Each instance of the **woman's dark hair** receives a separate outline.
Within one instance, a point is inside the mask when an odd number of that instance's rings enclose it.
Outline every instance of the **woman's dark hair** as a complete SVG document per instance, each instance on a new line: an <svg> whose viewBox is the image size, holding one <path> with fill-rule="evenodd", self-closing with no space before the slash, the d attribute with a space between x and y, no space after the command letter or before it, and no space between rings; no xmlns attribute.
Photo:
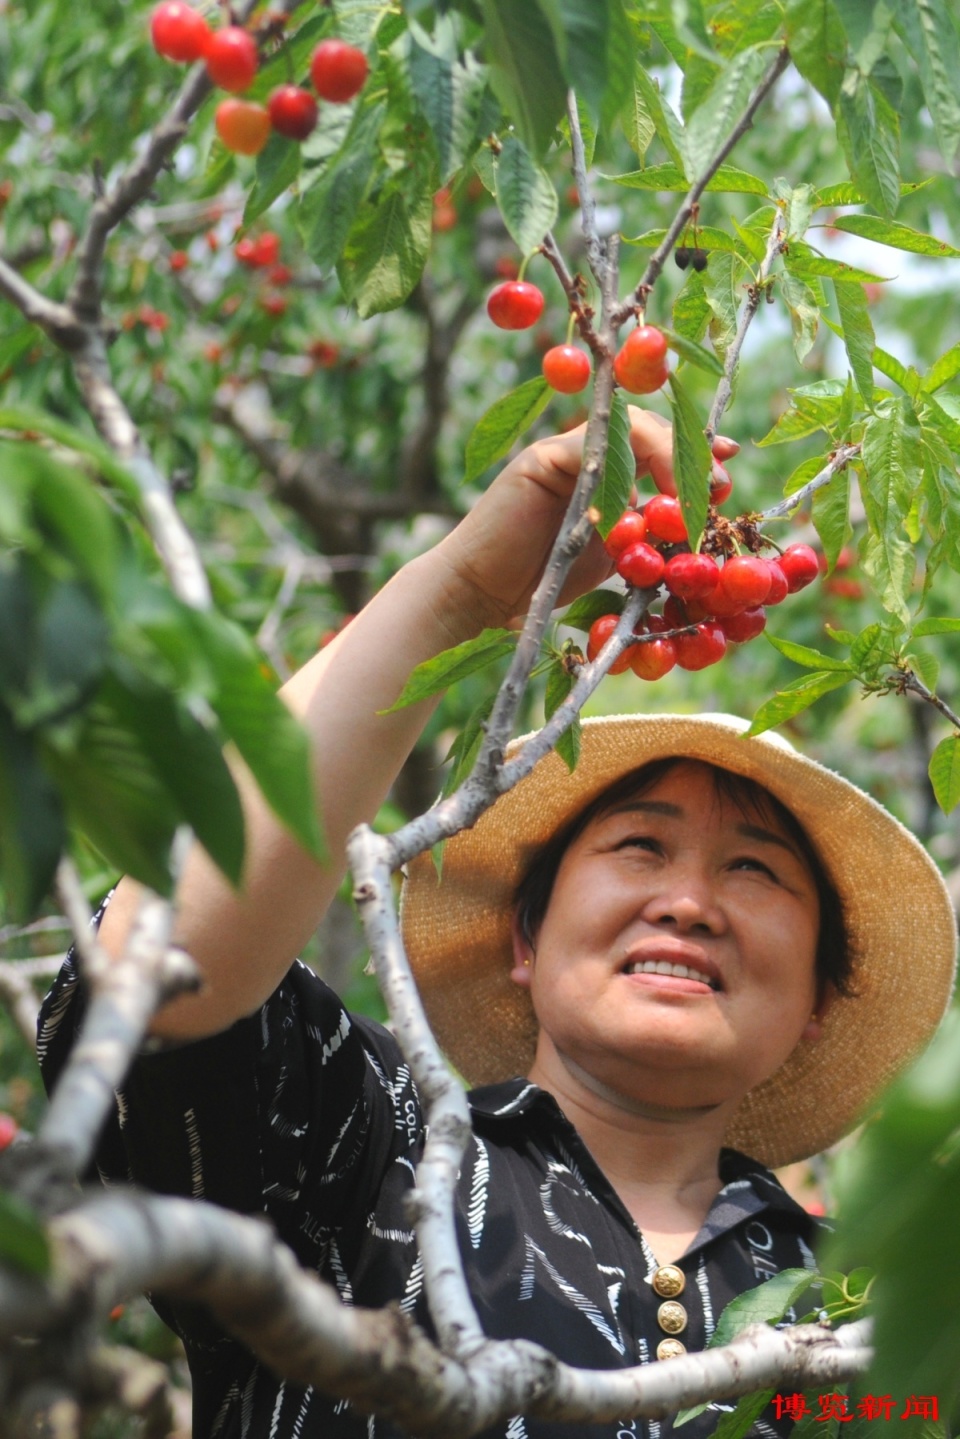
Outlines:
<svg viewBox="0 0 960 1439"><path fill-rule="evenodd" d="M851 995L852 948L841 899L807 834L790 810L763 786L749 778L708 763L718 797L732 801L743 813L756 813L769 822L776 822L796 845L814 881L819 901L820 919L815 964L818 981L830 983L841 995ZM589 803L538 850L516 889L514 898L518 924L523 937L533 944L546 913L559 867L566 850L591 822L612 809L649 791L677 765L692 761L681 755L653 761L625 774Z"/></svg>

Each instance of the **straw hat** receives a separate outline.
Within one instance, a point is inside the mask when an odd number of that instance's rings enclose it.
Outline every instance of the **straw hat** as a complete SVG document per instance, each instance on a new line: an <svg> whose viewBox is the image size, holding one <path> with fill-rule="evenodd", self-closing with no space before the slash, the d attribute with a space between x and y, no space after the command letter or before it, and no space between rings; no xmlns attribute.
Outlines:
<svg viewBox="0 0 960 1439"><path fill-rule="evenodd" d="M553 752L475 824L446 844L441 883L428 853L411 864L401 907L404 939L434 1033L452 1062L472 1086L526 1074L533 1060L537 1029L527 991L512 983L510 922L514 890L537 850L566 822L622 775L652 760L684 755L756 780L788 807L809 835L843 903L855 957L851 997L837 997L828 1011L819 1043L799 1046L779 1070L742 1100L724 1141L774 1167L824 1150L854 1126L870 1100L929 1040L950 1000L956 960L957 922L944 882L922 845L878 803L846 780L804 756L775 733L745 739L746 722L730 715L611 716L583 722L580 762L572 775ZM526 741L518 739L507 749L513 757Z"/></svg>

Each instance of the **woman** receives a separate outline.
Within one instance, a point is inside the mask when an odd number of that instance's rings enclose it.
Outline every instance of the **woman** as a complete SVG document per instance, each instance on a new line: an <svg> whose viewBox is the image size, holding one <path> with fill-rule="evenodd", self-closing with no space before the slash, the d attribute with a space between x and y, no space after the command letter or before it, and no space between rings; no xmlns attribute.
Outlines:
<svg viewBox="0 0 960 1439"><path fill-rule="evenodd" d="M531 1337L577 1365L618 1368L702 1346L727 1300L782 1268L810 1262L815 1226L758 1161L809 1153L848 1127L871 1090L931 1033L950 991L955 942L952 914L936 870L913 839L860 792L773 740L742 740L728 721L669 718L589 723L575 775L551 758L469 832L449 843L439 888L426 858L412 868L403 925L438 1035L469 1080L487 1085L472 1096L475 1130L459 1181L460 1236L471 1292L488 1334ZM346 833L374 813L429 713L428 705L383 716L415 663L526 608L580 467L580 434L535 443L506 469L467 518L433 551L410 564L285 690L315 739L317 783L330 852L339 862L322 868L301 854L245 783L249 856L239 897L197 853L183 877L178 938L202 965L207 987L158 1014L153 1032L179 1045L141 1058L132 1072L98 1159L106 1174L268 1215L305 1266L320 1271L350 1304L394 1302L429 1326L406 1204L423 1138L420 1106L399 1048L379 1026L347 1016L336 997L300 964L289 966L338 884ZM157 1305L185 1338L195 1385L195 1436L388 1436L398 1431L311 1390L282 1384L200 1313ZM40 1048L49 1082L61 1068L84 1006L75 968L68 962L43 1011ZM631 412L637 468L670 485L670 433L652 416ZM123 882L102 923L104 944L119 948L136 905L135 887ZM888 914L894 875L913 925L909 984L895 985L905 909ZM609 564L597 542L579 561L566 598L601 581ZM516 1418L489 1433L543 1439L566 1429ZM598 1439L642 1430L634 1422L577 1429ZM708 1413L688 1432L707 1433L716 1419ZM733 1139L757 1158L722 1147Z"/></svg>

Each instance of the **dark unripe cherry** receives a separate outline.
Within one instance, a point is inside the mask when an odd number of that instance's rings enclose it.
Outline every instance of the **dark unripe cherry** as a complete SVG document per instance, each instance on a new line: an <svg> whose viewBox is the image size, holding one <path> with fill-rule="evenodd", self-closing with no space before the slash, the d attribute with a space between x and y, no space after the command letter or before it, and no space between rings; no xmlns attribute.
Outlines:
<svg viewBox="0 0 960 1439"><path fill-rule="evenodd" d="M628 583L640 589L651 588L659 584L664 574L665 564L662 554L652 546L642 541L625 550L616 562L617 573Z"/></svg>
<svg viewBox="0 0 960 1439"><path fill-rule="evenodd" d="M247 31L238 26L228 26L211 34L204 55L207 72L211 80L221 88L231 92L242 92L252 84L258 70L258 54L255 41Z"/></svg>
<svg viewBox="0 0 960 1439"><path fill-rule="evenodd" d="M721 627L728 641L736 643L745 643L756 637L764 630L766 622L766 609L762 606L745 609L736 615L720 620Z"/></svg>
<svg viewBox="0 0 960 1439"><path fill-rule="evenodd" d="M639 678L649 681L656 681L675 667L677 660L677 652L673 639L657 638L639 644L631 648L629 664L631 669Z"/></svg>
<svg viewBox="0 0 960 1439"><path fill-rule="evenodd" d="M565 344L550 348L545 354L542 363L542 372L549 385L558 392L570 394L577 393L584 389L588 383L592 372L590 360L584 351L573 345Z"/></svg>
<svg viewBox="0 0 960 1439"><path fill-rule="evenodd" d="M640 394L651 393L662 387L668 376L666 361L667 339L660 330L652 326L642 325L634 329L628 336L614 360L614 373L617 381L627 392Z"/></svg>
<svg viewBox="0 0 960 1439"><path fill-rule="evenodd" d="M707 620L698 624L693 633L677 635L673 640L677 654L677 665L689 671L695 671L708 667L723 658L726 650L726 637L719 623Z"/></svg>
<svg viewBox="0 0 960 1439"><path fill-rule="evenodd" d="M761 558L753 556L736 556L727 560L720 572L718 587L724 597L744 608L750 608L763 603L768 595L771 585L768 562Z"/></svg>
<svg viewBox="0 0 960 1439"><path fill-rule="evenodd" d="M664 572L664 582L670 593L686 600L701 599L712 591L717 584L719 572L716 562L709 555L688 553L675 555L667 561Z"/></svg>
<svg viewBox="0 0 960 1439"><path fill-rule="evenodd" d="M363 51L335 38L320 41L313 52L310 65L310 77L316 91L325 100L338 103L344 103L352 99L362 89L368 74L368 61Z"/></svg>
<svg viewBox="0 0 960 1439"><path fill-rule="evenodd" d="M162 56L178 63L192 63L202 58L211 35L210 28L203 16L182 0L163 0L161 4L157 5L151 15L151 38L155 49Z"/></svg>
<svg viewBox="0 0 960 1439"><path fill-rule="evenodd" d="M490 318L500 329L519 330L532 327L541 316L544 306L544 296L537 286L525 281L508 281L494 289L488 298L487 309Z"/></svg>
<svg viewBox="0 0 960 1439"><path fill-rule="evenodd" d="M684 543L688 536L679 500L671 496L659 494L649 500L645 506L643 512L649 534L670 544Z"/></svg>
<svg viewBox="0 0 960 1439"><path fill-rule="evenodd" d="M317 125L318 107L316 101L309 91L292 84L284 84L272 91L266 104L274 130L285 137L298 141L306 139Z"/></svg>
<svg viewBox="0 0 960 1439"><path fill-rule="evenodd" d="M620 619L616 613L599 617L591 627L588 637L587 648L587 659L591 662L595 659L609 639ZM609 667L608 674L619 674L625 672L630 666L630 650L629 648Z"/></svg>
<svg viewBox="0 0 960 1439"><path fill-rule="evenodd" d="M796 544L787 548L775 563L779 565L787 579L790 593L795 593L810 584L819 575L819 562L817 554L810 545Z"/></svg>
<svg viewBox="0 0 960 1439"><path fill-rule="evenodd" d="M645 539L647 531L646 521L640 511L628 509L611 529L604 543L607 554L615 561L629 548Z"/></svg>

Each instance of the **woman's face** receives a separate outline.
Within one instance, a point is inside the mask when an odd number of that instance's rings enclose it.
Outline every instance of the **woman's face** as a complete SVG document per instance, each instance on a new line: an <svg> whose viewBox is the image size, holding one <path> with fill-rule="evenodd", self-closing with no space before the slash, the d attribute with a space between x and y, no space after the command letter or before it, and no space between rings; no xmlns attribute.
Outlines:
<svg viewBox="0 0 960 1439"><path fill-rule="evenodd" d="M559 1060L568 1059L598 1082L648 1104L675 1107L734 1103L781 1065L802 1037L814 1038L817 989L814 964L820 911L815 882L793 839L774 821L719 795L709 766L684 760L641 795L595 818L568 847L559 867L547 912L532 947L518 937L517 982L529 985L540 1032L535 1071L543 1080Z"/></svg>

